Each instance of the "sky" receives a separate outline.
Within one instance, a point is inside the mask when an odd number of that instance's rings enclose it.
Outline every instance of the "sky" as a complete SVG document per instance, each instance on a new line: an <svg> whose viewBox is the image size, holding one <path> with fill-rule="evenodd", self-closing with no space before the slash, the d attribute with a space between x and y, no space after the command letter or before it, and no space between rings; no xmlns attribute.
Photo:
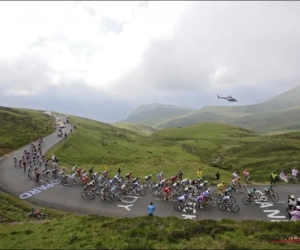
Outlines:
<svg viewBox="0 0 300 250"><path fill-rule="evenodd" d="M53 110L94 119L109 123L125 119L132 110L140 105L155 103L169 104L197 109L205 106L220 105L247 105L265 101L300 84L300 28L300 2L270 1L237 2L211 1L206 2L170 1L110 1L74 1L33 2L0 1L0 105L6 106ZM217 94L224 96L231 95L238 99L238 103L230 104L217 99Z"/></svg>

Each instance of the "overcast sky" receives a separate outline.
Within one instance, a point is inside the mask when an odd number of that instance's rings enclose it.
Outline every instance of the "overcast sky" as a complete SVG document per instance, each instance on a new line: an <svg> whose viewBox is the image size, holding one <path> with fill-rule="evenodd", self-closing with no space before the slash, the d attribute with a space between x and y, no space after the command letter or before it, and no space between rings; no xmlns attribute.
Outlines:
<svg viewBox="0 0 300 250"><path fill-rule="evenodd" d="M57 2L2 2L0 4L0 105L41 109L50 109L92 118L107 122L112 122L124 119L132 109L142 104L161 103L196 108L211 105L240 105L251 104L263 101L300 84L300 2L235 2L172 2L168 1L132 2L82 2ZM239 100L239 104L229 104L217 99L216 95L232 95Z"/></svg>

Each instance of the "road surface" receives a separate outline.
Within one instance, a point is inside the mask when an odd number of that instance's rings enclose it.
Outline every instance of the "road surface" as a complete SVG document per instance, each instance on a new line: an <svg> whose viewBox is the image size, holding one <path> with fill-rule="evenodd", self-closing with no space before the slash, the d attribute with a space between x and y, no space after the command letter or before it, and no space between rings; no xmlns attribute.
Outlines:
<svg viewBox="0 0 300 250"><path fill-rule="evenodd" d="M285 210L288 194L298 194L299 186L293 185L277 186L273 187L280 197L279 202L275 203L268 203L244 205L242 202L242 198L246 197L246 194L235 194L240 211L236 214L229 211L219 211L217 207L213 208L209 211L202 210L198 209L189 214L182 212L178 212L174 211L172 202L161 201L155 198L151 194L151 189L146 189L147 193L144 197L126 198L122 201L115 201L111 204L99 200L98 196L93 200L85 200L81 198L81 187L67 188L54 181L50 184L44 183L39 187L32 181L27 176L19 167L14 167L13 156L21 158L25 148L29 150L30 144L4 157L0 162L0 189L8 193L19 197L24 200L40 205L83 214L96 214L104 216L127 217L134 217L147 215L147 207L152 201L156 207L155 216L174 216L185 219L208 219L219 220L224 218L238 220L247 220L251 219L269 221L283 221L288 220ZM55 133L45 137L42 146L44 153L49 150L55 145L65 138L59 137ZM70 132L70 125L66 124L66 132ZM264 186L255 187L263 192ZM212 190L216 188L211 187Z"/></svg>

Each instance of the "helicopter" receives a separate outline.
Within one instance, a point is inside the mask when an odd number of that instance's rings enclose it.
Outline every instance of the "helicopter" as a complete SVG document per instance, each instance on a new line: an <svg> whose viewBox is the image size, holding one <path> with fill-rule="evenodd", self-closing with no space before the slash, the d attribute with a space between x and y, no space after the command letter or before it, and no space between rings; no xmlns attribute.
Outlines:
<svg viewBox="0 0 300 250"><path fill-rule="evenodd" d="M233 98L232 96L222 97L218 95L217 94L218 99L224 99L230 102L238 102L237 99Z"/></svg>

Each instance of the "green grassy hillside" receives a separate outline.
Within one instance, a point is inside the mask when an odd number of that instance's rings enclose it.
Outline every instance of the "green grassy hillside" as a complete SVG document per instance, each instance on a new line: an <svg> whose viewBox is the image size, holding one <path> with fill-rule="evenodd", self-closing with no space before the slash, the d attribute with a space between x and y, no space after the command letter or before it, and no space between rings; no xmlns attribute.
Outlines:
<svg viewBox="0 0 300 250"><path fill-rule="evenodd" d="M195 154L181 145L181 141L169 140L153 136L143 136L126 129L117 128L107 124L77 117L71 117L72 122L78 126L78 130L62 143L53 148L47 155L49 158L54 151L60 161L61 165L68 167L72 167L76 164L85 168L89 168L93 165L97 171L104 171L104 164L108 165L110 170L116 174L116 167L120 166L123 173L132 171L135 176L143 177L149 174L156 176L159 172L163 171L167 177L175 175L180 168L183 172L185 177L192 178L196 178L196 171L200 168L204 168L204 174L207 178L214 179L215 169L202 162L202 156ZM230 180L230 173L226 171L220 171L221 175L228 181Z"/></svg>
<svg viewBox="0 0 300 250"><path fill-rule="evenodd" d="M152 126L161 121L175 118L179 116L184 115L193 110L191 109L171 105L157 104L150 104L148 105L144 105L140 106L132 111L124 122L136 123L141 124Z"/></svg>
<svg viewBox="0 0 300 250"><path fill-rule="evenodd" d="M20 147L29 143L33 140L37 140L40 136L44 136L54 132L54 126L53 128L54 121L52 117L45 115L41 112L36 110L18 109L14 108L0 107L0 157ZM47 126L49 126L49 130L47 132Z"/></svg>
<svg viewBox="0 0 300 250"><path fill-rule="evenodd" d="M0 232L1 240L0 249L39 249L43 248L60 249L196 249L300 249L299 245L291 243L268 243L262 240L262 235L297 235L299 230L299 222L295 223L286 222L278 223L255 221L248 221L238 222L224 219L219 221L205 220L194 221L190 220L183 220L173 217L167 217L163 218L155 217L140 217L131 219L125 218L113 218L101 217L94 215L83 216L59 211L53 209L37 207L17 198L0 192L0 202L1 206L0 221ZM49 214L49 218L45 220L27 219L27 213L33 208Z"/></svg>
<svg viewBox="0 0 300 250"><path fill-rule="evenodd" d="M121 123L116 123L110 124L115 127L122 128L135 132L142 135L149 135L156 131L158 129L153 128L153 127L141 124L132 123L128 123L125 122Z"/></svg>
<svg viewBox="0 0 300 250"><path fill-rule="evenodd" d="M180 128L168 128L157 131L149 136L143 136L125 129L116 128L110 125L77 117L72 117L72 121L79 126L78 131L72 135L63 143L56 146L48 155L54 151L64 166L71 167L75 164L85 168L94 165L97 171L103 171L105 163L114 174L116 170L116 166L120 166L124 174L129 171L133 172L135 176L143 177L149 174L155 175L163 170L167 177L176 174L179 168L185 173L184 177L195 178L197 169L202 167L203 173L208 179L213 180L215 172L219 171L223 180L230 182L232 172L237 170L241 175L246 167L250 170L252 181L257 182L267 182L272 171L280 172L284 170L288 171L298 164L300 141L289 136L291 134L261 136L249 130L217 123L202 123Z"/></svg>

